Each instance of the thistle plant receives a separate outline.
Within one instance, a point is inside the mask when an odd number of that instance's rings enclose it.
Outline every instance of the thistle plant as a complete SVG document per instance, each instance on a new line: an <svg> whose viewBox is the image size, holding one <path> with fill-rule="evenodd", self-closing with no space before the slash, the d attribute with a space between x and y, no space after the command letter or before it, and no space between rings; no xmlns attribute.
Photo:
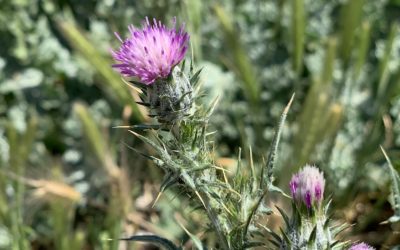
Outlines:
<svg viewBox="0 0 400 250"><path fill-rule="evenodd" d="M177 183L183 184L185 191L191 195L195 196L198 204L202 206L210 220L211 227L218 237L218 247L222 249L244 249L264 244L251 239L250 232L255 229L253 218L262 213L271 213L271 209L267 208L262 202L267 190L280 190L272 185L272 170L280 135L279 129L267 163L260 175L256 176L256 170L252 163L250 164L251 172L248 176L244 174L239 155L236 177L229 181L224 170L214 164L212 147L207 130L208 121L217 103L217 98L207 108L199 104L199 79L201 70L194 72L192 62L187 72L183 63L178 66L183 60L188 44L189 36L184 30L184 25L179 30L175 30L175 19L172 28L168 28L157 20L152 23L147 19L142 28L129 27L130 34L128 38L124 40L117 34L116 35L122 44L120 48L111 53L117 62L113 67L128 79L131 84L140 89L141 105L148 107L151 116L156 118L158 123L132 126L130 132L155 149L157 156L150 156L139 153L154 161L154 163L165 171L165 177L160 189L160 193ZM160 242L160 238L134 236L131 240L140 240ZM150 130L149 136L144 136L138 133L139 129ZM287 107L281 119L280 128L282 128L289 107Z"/></svg>
<svg viewBox="0 0 400 250"><path fill-rule="evenodd" d="M168 188L178 184L183 191L196 198L194 202L201 206L208 216L212 230L218 236L217 249L245 249L266 245L265 241L257 240L254 235L259 235L262 227L275 238L271 241L279 249L344 249L348 244L335 241L335 236L347 226L331 227L329 224L330 220L327 214L329 203L323 203L325 180L322 173L316 167L306 166L292 178L290 185L293 201L293 214L290 220L285 212L279 209L286 223L286 230L282 231L282 237L268 229L265 225L257 224L255 218L271 214L272 210L264 202L267 193L272 192L285 193L274 185L273 170L283 125L294 96L284 110L280 119L266 163L260 168L256 168L250 151L249 171L245 171L239 154L237 169L233 178L228 178L224 169L214 163L212 145L207 127L211 115L217 103L218 97L207 108L199 102L200 93L199 82L201 70L194 72L192 63L187 71L185 64L184 57L188 47L189 35L185 32L183 24L177 31L175 19L172 28L168 28L160 22L154 19L152 24L147 17L142 28L129 27L129 36L124 40L116 33L118 40L122 43L120 48L111 53L117 62L113 67L126 77L131 85L140 91L141 104L149 109L150 116L155 118L155 123L131 126L130 132L154 149L156 155L149 155L132 148L136 152L148 158L165 171L165 177L160 187L160 195ZM146 241L161 245L168 249L182 249L168 240L154 235L136 235L123 240ZM190 234L195 245L200 249L204 248L200 240ZM147 136L140 134L138 130L144 130L148 132Z"/></svg>

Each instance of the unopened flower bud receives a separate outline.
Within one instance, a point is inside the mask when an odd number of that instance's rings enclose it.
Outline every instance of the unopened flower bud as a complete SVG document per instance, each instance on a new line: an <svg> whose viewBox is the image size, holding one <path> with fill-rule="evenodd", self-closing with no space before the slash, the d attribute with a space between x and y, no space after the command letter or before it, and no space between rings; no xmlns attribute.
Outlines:
<svg viewBox="0 0 400 250"><path fill-rule="evenodd" d="M319 169L313 166L307 165L301 169L298 173L293 176L289 184L292 196L295 201L299 203L304 203L307 208L311 208L313 205L317 204L319 205L323 199L324 188L325 184L325 180L323 176L323 173L319 171Z"/></svg>

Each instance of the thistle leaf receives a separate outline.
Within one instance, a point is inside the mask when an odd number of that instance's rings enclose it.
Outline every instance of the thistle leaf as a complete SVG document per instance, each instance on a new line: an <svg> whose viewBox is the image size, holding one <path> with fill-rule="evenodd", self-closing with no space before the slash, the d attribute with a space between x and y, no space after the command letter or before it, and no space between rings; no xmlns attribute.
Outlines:
<svg viewBox="0 0 400 250"><path fill-rule="evenodd" d="M190 77L190 84L195 87L199 81L200 77L200 73L202 72L203 68L200 68L194 75Z"/></svg>
<svg viewBox="0 0 400 250"><path fill-rule="evenodd" d="M146 242L154 244L162 247L167 250L180 250L183 248L175 246L175 244L169 240L155 235L136 235L126 238L122 238L119 240L128 241L133 241Z"/></svg>
<svg viewBox="0 0 400 250"><path fill-rule="evenodd" d="M278 148L279 143L284 124L287 116L287 114L294 99L295 94L293 94L290 100L284 110L279 121L277 130L274 136L266 165L266 170L267 171L262 171L263 175L265 175L265 173L263 172L266 172L267 176L263 176L262 176L260 184L260 188L263 189L264 186L272 183L273 181L272 175Z"/></svg>
<svg viewBox="0 0 400 250"><path fill-rule="evenodd" d="M258 208L259 208L260 204L262 203L263 199L267 192L267 190L265 190L254 205L251 209L250 213L246 221L245 227L243 233L244 237L246 235L250 224L252 219L256 213Z"/></svg>
<svg viewBox="0 0 400 250"><path fill-rule="evenodd" d="M156 130L161 128L161 125L157 124L141 124L137 125L134 125L130 127L136 129L141 130Z"/></svg>
<svg viewBox="0 0 400 250"><path fill-rule="evenodd" d="M128 145L127 143L123 142L124 145L128 148L132 150L136 153L146 158L155 162L156 163L158 163L163 162L161 160L153 156L150 156Z"/></svg>
<svg viewBox="0 0 400 250"><path fill-rule="evenodd" d="M287 198L291 198L291 196L290 196L283 191L283 190L276 186L272 184L270 184L268 188L269 191L271 192L275 192L280 194Z"/></svg>
<svg viewBox="0 0 400 250"><path fill-rule="evenodd" d="M381 149L387 162L389 166L391 179L392 185L392 192L393 202L392 206L395 213L393 216L388 219L389 222L394 223L400 221L400 177L399 175L392 164L392 163L386 152L381 145Z"/></svg>
<svg viewBox="0 0 400 250"><path fill-rule="evenodd" d="M315 226L312 231L309 238L308 243L308 247L310 248L314 245L316 238L317 226Z"/></svg>
<svg viewBox="0 0 400 250"><path fill-rule="evenodd" d="M291 249L292 243L292 242L289 237L286 233L281 227L280 230L286 244L288 245L289 249Z"/></svg>
<svg viewBox="0 0 400 250"><path fill-rule="evenodd" d="M168 174L164 181L162 183L160 187L160 191L161 193L165 191L167 189L173 185L178 182L179 178L179 176L175 174Z"/></svg>
<svg viewBox="0 0 400 250"><path fill-rule="evenodd" d="M277 242L274 240L271 239L268 241L279 249L281 247L279 242Z"/></svg>
<svg viewBox="0 0 400 250"><path fill-rule="evenodd" d="M215 109L215 108L217 105L219 101L219 96L217 96L211 103L209 107L206 111L205 117L208 118L211 116Z"/></svg>
<svg viewBox="0 0 400 250"><path fill-rule="evenodd" d="M290 222L289 218L286 214L280 207L276 206L277 209L282 216L284 220L287 227L289 228L290 226Z"/></svg>
<svg viewBox="0 0 400 250"><path fill-rule="evenodd" d="M257 247L264 246L265 244L265 243L257 241L253 241L255 242L248 242L244 244L243 248L246 249Z"/></svg>
<svg viewBox="0 0 400 250"><path fill-rule="evenodd" d="M186 233L191 239L194 245L197 249L202 250L207 250L207 247L203 245L203 244L199 238L195 235L189 232L186 228L187 227L184 227L179 221L178 223Z"/></svg>
<svg viewBox="0 0 400 250"><path fill-rule="evenodd" d="M280 236L276 233L272 231L272 230L267 227L263 225L259 224L260 228L261 227L274 238L277 242L281 242L281 240Z"/></svg>

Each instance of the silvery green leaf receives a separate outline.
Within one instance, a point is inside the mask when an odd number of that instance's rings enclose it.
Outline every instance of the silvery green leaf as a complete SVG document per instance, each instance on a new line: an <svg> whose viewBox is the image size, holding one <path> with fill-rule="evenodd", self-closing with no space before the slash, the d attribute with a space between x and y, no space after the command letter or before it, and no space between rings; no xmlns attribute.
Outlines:
<svg viewBox="0 0 400 250"><path fill-rule="evenodd" d="M290 100L282 113L279 123L272 142L271 148L268 155L268 159L265 167L265 171L263 168L262 174L262 178L260 182L260 187L263 188L263 186L272 184L273 179L272 172L274 167L277 153L280 139L283 128L287 115L288 112L293 101L295 95L293 94Z"/></svg>
<svg viewBox="0 0 400 250"><path fill-rule="evenodd" d="M391 161L383 147L381 145L381 149L386 159L389 166L391 179L392 183L392 192L393 202L392 206L395 213L392 217L390 217L388 221L392 223L400 221L400 177L398 173L393 166Z"/></svg>

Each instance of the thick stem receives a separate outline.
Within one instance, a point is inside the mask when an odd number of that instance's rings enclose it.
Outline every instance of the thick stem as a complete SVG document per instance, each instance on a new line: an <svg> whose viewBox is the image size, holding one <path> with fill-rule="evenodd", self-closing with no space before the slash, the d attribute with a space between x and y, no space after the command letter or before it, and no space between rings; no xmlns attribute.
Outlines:
<svg viewBox="0 0 400 250"><path fill-rule="evenodd" d="M225 235L222 228L217 214L210 204L208 195L205 193L200 193L198 194L202 197L208 216L212 222L212 223L220 241L219 243L221 244L222 249L230 250L228 249L230 249Z"/></svg>
<svg viewBox="0 0 400 250"><path fill-rule="evenodd" d="M192 178L186 173L182 173L181 177L185 182L188 186L190 186L197 195L201 202L204 206L206 210L208 216L210 220L219 239L219 243L222 249L229 250L229 245L225 234L223 230L217 214L214 208L212 207L208 194L200 189L194 182Z"/></svg>

